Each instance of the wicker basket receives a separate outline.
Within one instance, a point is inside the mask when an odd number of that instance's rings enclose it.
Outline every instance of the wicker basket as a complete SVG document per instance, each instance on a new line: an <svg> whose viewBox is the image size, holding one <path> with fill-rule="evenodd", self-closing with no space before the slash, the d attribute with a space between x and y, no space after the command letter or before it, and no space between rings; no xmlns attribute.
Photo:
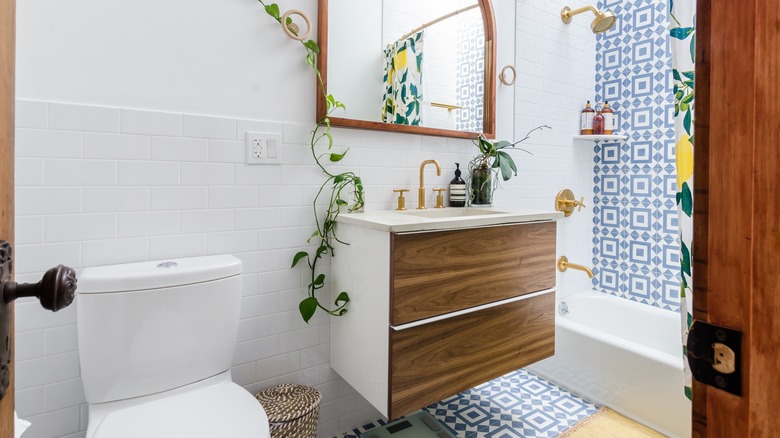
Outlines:
<svg viewBox="0 0 780 438"><path fill-rule="evenodd" d="M315 388L293 384L283 384L263 391L256 395L257 400L261 403L269 418L271 438L299 438L316 437L321 396Z"/></svg>

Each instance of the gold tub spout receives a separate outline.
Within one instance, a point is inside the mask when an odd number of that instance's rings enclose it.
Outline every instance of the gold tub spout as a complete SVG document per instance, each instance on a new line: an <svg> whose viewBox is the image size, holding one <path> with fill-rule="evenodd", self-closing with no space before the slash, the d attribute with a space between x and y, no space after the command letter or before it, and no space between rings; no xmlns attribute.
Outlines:
<svg viewBox="0 0 780 438"><path fill-rule="evenodd" d="M439 163L436 160L430 159L422 162L420 166L420 186L418 190L418 205L417 209L425 209L425 200L424 177L424 169L427 164L434 164L436 168L437 172L437 176L441 176L441 168Z"/></svg>
<svg viewBox="0 0 780 438"><path fill-rule="evenodd" d="M569 262L567 256L561 256L557 262L557 267L560 272L565 272L569 268L582 271L586 273L589 278L594 278L594 275L591 269L586 266L572 263Z"/></svg>

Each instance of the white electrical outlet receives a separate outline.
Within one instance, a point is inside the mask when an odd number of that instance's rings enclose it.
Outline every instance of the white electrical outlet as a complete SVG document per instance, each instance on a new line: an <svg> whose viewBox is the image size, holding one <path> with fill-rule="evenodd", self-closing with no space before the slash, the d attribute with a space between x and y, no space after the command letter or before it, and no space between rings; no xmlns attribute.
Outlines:
<svg viewBox="0 0 780 438"><path fill-rule="evenodd" d="M281 140L281 135L278 133L263 133L246 131L246 164L281 164L281 155L282 151Z"/></svg>

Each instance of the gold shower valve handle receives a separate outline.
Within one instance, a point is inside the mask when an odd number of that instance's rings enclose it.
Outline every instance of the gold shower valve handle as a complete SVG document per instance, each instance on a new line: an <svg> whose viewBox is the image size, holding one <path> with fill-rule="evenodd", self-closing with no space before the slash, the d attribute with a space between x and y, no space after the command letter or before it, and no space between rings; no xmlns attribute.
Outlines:
<svg viewBox="0 0 780 438"><path fill-rule="evenodd" d="M443 204L443 197L442 192L446 191L448 189L444 188L433 188L433 191L437 192L436 200L436 204L435 208L445 208Z"/></svg>
<svg viewBox="0 0 780 438"><path fill-rule="evenodd" d="M577 210L577 211L581 211L584 206L585 208L584 201L584 197L580 197L582 198L578 201L571 201L573 206L578 207Z"/></svg>
<svg viewBox="0 0 780 438"><path fill-rule="evenodd" d="M396 210L401 211L406 210L405 205L405 200L404 193L409 191L409 189L393 189L393 192L399 193L399 196L397 202L397 206Z"/></svg>
<svg viewBox="0 0 780 438"><path fill-rule="evenodd" d="M584 203L584 196L579 201L575 199L573 192L569 189L565 189L558 192L556 196L555 207L557 211L563 212L565 217L569 217L574 211L576 206L579 212L584 207L586 207Z"/></svg>

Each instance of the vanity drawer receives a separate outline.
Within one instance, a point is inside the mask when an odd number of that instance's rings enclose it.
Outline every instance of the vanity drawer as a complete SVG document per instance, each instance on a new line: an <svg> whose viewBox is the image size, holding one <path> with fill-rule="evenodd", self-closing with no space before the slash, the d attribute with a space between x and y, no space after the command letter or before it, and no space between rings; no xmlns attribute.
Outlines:
<svg viewBox="0 0 780 438"><path fill-rule="evenodd" d="M401 330L390 329L390 382L389 418L396 418L433 403L550 356L554 355L554 312L555 292L548 292L540 295Z"/></svg>
<svg viewBox="0 0 780 438"><path fill-rule="evenodd" d="M555 287L556 222L533 223L422 233L393 234L391 240L391 325L398 325Z"/></svg>

